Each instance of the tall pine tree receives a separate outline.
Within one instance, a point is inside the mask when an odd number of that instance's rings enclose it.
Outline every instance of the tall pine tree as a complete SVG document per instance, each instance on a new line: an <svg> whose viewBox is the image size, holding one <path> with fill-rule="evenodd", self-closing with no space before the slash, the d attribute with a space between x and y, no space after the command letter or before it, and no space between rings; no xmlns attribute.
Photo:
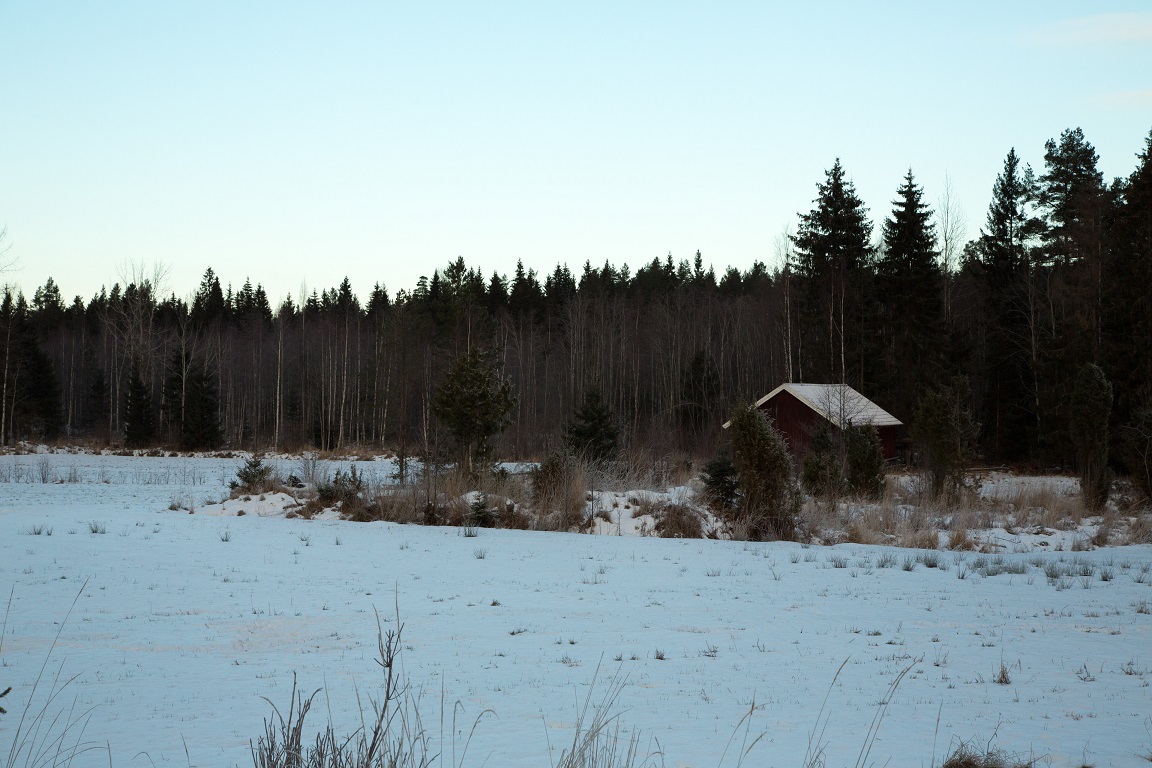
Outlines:
<svg viewBox="0 0 1152 768"><path fill-rule="evenodd" d="M1047 459L1062 459L1073 452L1069 424L1076 371L1086 361L1095 362L1100 360L1105 255L1105 223L1110 214L1110 195L1097 168L1098 156L1079 128L1064 131L1059 139L1046 142L1045 171L1037 183L1037 202L1043 225L1034 268L1039 275L1037 283L1045 311L1040 314L1036 336L1040 340L1035 368L1038 410L1042 413L1038 445Z"/></svg>

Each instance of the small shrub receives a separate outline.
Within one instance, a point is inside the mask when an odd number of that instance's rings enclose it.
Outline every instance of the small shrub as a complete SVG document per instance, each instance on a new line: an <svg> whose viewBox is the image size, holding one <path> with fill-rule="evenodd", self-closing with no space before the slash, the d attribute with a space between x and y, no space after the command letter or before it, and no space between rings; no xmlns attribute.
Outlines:
<svg viewBox="0 0 1152 768"><path fill-rule="evenodd" d="M870 499L879 499L883 492L885 483L883 451L878 431L875 427L870 425L852 426L845 431L847 474L847 490L855 496Z"/></svg>
<svg viewBox="0 0 1152 768"><path fill-rule="evenodd" d="M533 501L541 515L551 516L551 526L557 530L567 530L584 524L585 494L587 485L585 471L573 455L564 452L550 454L533 472L531 478L531 489Z"/></svg>
<svg viewBox="0 0 1152 768"><path fill-rule="evenodd" d="M933 497L940 497L949 487L957 487L961 481L963 464L971 459L979 429L973 418L968 404L971 400L971 390L966 377L956 377L950 386L925 392L915 410L911 431L929 475Z"/></svg>
<svg viewBox="0 0 1152 768"><path fill-rule="evenodd" d="M655 511L655 533L662 538L703 538L703 528L701 520L696 511L684 505L678 504L666 504Z"/></svg>
<svg viewBox="0 0 1152 768"><path fill-rule="evenodd" d="M469 506L468 524L472 526L483 528L491 528L496 526L496 518L495 511L489 505L487 494L480 492L476 496Z"/></svg>
<svg viewBox="0 0 1152 768"><path fill-rule="evenodd" d="M813 437L809 447L809 454L804 458L802 472L802 484L805 491L816 498L833 498L840 493L842 481L838 460L833 442L830 428L827 422L822 421L819 429Z"/></svg>
<svg viewBox="0 0 1152 768"><path fill-rule="evenodd" d="M615 415L604 401L599 389L593 385L586 389L581 402L564 428L564 444L571 453L593 463L602 464L611 460L617 455L619 444L619 430L618 421Z"/></svg>
<svg viewBox="0 0 1152 768"><path fill-rule="evenodd" d="M739 487L737 470L729 455L725 453L704 464L701 474L701 481L704 487L707 503L717 509L722 510L731 509L737 498Z"/></svg>
<svg viewBox="0 0 1152 768"><path fill-rule="evenodd" d="M242 493L263 493L271 491L274 487L273 476L273 466L264 464L260 457L254 456L249 459L236 472L237 480L232 483L233 490Z"/></svg>
<svg viewBox="0 0 1152 768"><path fill-rule="evenodd" d="M365 486L363 475L358 473L356 467L352 466L347 473L338 469L331 481L322 481L317 488L317 497L325 507L329 507L339 505L342 513L354 519L364 519L365 508L363 494Z"/></svg>

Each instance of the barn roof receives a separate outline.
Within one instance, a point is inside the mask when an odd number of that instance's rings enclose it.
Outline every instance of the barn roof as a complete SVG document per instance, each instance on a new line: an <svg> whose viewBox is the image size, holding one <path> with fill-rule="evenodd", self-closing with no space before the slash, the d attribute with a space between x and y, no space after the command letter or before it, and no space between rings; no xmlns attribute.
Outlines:
<svg viewBox="0 0 1152 768"><path fill-rule="evenodd" d="M833 384L784 383L758 400L754 406L758 408L785 390L816 412L841 429L849 425L899 426L903 423L848 385ZM728 427L730 423L724 423L724 428Z"/></svg>

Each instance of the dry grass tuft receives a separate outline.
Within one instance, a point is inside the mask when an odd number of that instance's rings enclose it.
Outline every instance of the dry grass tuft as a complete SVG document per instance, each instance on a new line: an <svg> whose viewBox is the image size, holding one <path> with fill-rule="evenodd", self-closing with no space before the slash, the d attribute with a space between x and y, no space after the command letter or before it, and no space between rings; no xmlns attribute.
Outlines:
<svg viewBox="0 0 1152 768"><path fill-rule="evenodd" d="M264 731L251 748L254 768L345 768L350 765L365 768L430 768L437 763L441 755L438 743L423 725L418 696L411 691L408 681L400 676L399 663L403 625L397 616L396 629L383 632L378 614L378 659L384 678L380 699L369 697L369 707L361 707L361 726L350 736L338 736L331 720L311 744L305 741L305 721L318 690L307 697L297 689L295 676L286 715L269 700L274 716L265 720ZM463 749L465 756L471 737L487 710L476 718ZM454 715L451 733L457 733ZM444 722L442 717L440 739L442 743Z"/></svg>
<svg viewBox="0 0 1152 768"><path fill-rule="evenodd" d="M1024 759L1018 755L1012 755L1002 750L990 747L978 748L967 742L960 742L940 768L1030 768L1037 763L1036 759Z"/></svg>
<svg viewBox="0 0 1152 768"><path fill-rule="evenodd" d="M626 681L618 671L610 681L600 701L594 704L592 699L595 680L599 673L599 666L582 706L577 714L576 724L570 745L562 751L555 768L636 768L649 765L662 765L662 754L658 751L644 754L640 746L640 734L634 731L629 734L624 731L617 708L618 699Z"/></svg>
<svg viewBox="0 0 1152 768"><path fill-rule="evenodd" d="M900 541L900 546L918 549L931 550L935 550L939 548L939 535L935 529L922 529L908 532Z"/></svg>
<svg viewBox="0 0 1152 768"><path fill-rule="evenodd" d="M703 523L698 513L686 505L671 503L662 506L655 511L655 533L662 538L704 538Z"/></svg>
<svg viewBox="0 0 1152 768"><path fill-rule="evenodd" d="M584 516L587 492L591 485L588 466L573 456L557 453L547 457L533 473L531 482L533 502L538 512L542 529L564 531L580 527L585 523Z"/></svg>
<svg viewBox="0 0 1152 768"><path fill-rule="evenodd" d="M1048 484L1035 485L1023 483L997 489L988 502L992 513L1018 527L1040 526L1064 530L1074 530L1079 527L1088 513L1079 494L1064 494L1056 491Z"/></svg>
<svg viewBox="0 0 1152 768"><path fill-rule="evenodd" d="M1129 525L1127 533L1128 543L1133 544L1152 544L1152 512L1146 510L1142 510L1136 514Z"/></svg>
<svg viewBox="0 0 1152 768"><path fill-rule="evenodd" d="M956 551L969 551L977 549L977 543L969 537L969 533L967 527L962 525L958 525L949 530L948 541L948 549Z"/></svg>

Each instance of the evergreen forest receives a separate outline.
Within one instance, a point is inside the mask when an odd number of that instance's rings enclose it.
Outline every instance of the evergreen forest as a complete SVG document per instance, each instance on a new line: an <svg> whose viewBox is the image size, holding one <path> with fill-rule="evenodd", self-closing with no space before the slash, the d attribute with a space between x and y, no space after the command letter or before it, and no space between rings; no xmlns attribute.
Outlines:
<svg viewBox="0 0 1152 768"><path fill-rule="evenodd" d="M237 290L209 268L190 299L158 294L162 274L138 274L89 298L66 301L62 287L51 278L29 297L9 286L0 295L0 441L83 441L132 448L252 448L403 451L407 455L445 454L450 442L436 393L456 362L474 353L492 361L508 388L491 453L504 458L539 458L562 444L579 407L612 413L623 450L635 455L705 457L714 454L723 438L720 427L737 404L754 400L785 381L849 384L908 424L923 398L962 379L976 424L981 462L1066 469L1077 464L1075 394L1078 376L1088 363L1096 365L1113 392L1108 418L1111 464L1122 471L1152 445L1152 133L1127 178L1103 179L1096 151L1079 128L1046 142L1042 168L1032 169L1008 151L975 236L969 236L947 197L924 189L911 170L893 172L891 209L868 211L839 159L819 179L810 211L799 214L778 265L714 271L698 250L692 258L659 257L635 267L610 264L559 265L545 275L519 265L512 276L491 273L458 257L393 295L380 283L359 296L348 281L303 297L273 297L247 279Z"/></svg>

